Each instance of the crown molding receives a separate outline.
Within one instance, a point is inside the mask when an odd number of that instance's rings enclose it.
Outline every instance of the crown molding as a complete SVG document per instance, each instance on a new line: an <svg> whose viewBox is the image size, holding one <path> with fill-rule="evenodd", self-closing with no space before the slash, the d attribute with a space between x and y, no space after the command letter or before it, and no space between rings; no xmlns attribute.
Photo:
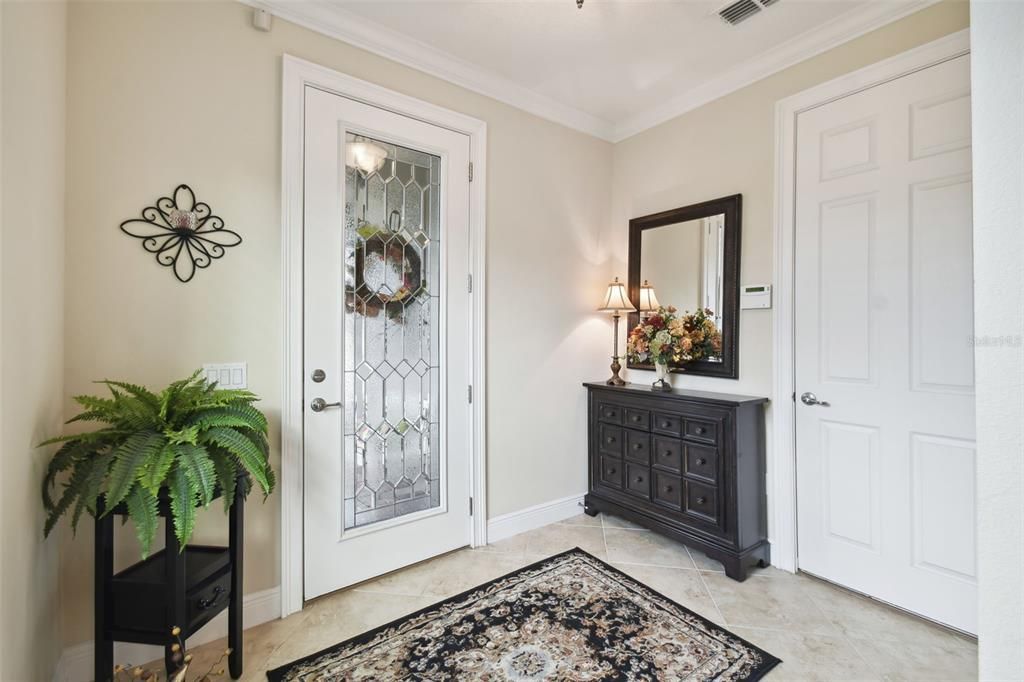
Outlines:
<svg viewBox="0 0 1024 682"><path fill-rule="evenodd" d="M910 2L900 3L880 1L856 8L822 25L797 36L720 75L669 100L663 105L638 114L615 126L611 141L618 142L663 123L813 57L935 4L940 0L914 0Z"/></svg>
<svg viewBox="0 0 1024 682"><path fill-rule="evenodd" d="M662 105L639 113L620 122L613 123L538 93L511 80L322 0L238 0L244 4L265 10L282 19L339 40L551 121L610 142L618 142L665 122L881 27L935 4L940 0L913 0L906 2L878 0L852 10L829 22L791 39L704 83L671 98Z"/></svg>
<svg viewBox="0 0 1024 682"><path fill-rule="evenodd" d="M265 10L282 19L336 39L546 119L610 142L614 126L608 121L540 94L498 74L482 69L466 61L331 4L319 1L299 2L292 0L239 0L244 4Z"/></svg>

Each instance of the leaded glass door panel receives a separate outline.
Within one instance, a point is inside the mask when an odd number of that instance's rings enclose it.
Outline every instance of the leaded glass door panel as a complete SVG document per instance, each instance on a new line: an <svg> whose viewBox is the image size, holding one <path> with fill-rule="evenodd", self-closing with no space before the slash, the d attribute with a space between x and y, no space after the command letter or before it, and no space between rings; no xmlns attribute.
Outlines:
<svg viewBox="0 0 1024 682"><path fill-rule="evenodd" d="M345 484L344 529L354 529L442 506L442 488L438 436L440 365L438 337L440 226L440 157L379 139L346 133L344 257L345 261L345 401Z"/></svg>
<svg viewBox="0 0 1024 682"><path fill-rule="evenodd" d="M465 284L468 273L468 177L460 169L468 169L469 139L464 135L310 87L306 96L305 191L305 402L305 597L313 597L468 544L471 536L469 513L469 407L465 398L471 349L468 342L469 296Z"/></svg>

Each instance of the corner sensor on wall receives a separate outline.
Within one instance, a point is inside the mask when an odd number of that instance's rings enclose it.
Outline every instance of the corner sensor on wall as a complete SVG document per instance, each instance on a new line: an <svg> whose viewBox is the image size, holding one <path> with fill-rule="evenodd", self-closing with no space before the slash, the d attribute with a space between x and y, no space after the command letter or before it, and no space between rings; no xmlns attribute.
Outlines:
<svg viewBox="0 0 1024 682"><path fill-rule="evenodd" d="M260 31L267 32L271 31L273 15L268 11L263 9L255 8L253 11L253 27Z"/></svg>

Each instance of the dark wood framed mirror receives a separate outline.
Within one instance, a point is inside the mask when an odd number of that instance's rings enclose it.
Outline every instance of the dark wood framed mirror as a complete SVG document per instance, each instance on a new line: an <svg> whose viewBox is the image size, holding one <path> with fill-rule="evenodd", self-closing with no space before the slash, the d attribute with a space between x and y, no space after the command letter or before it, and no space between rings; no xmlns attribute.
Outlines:
<svg viewBox="0 0 1024 682"><path fill-rule="evenodd" d="M641 304L641 284L647 282L661 306L676 306L680 314L707 308L721 333L721 352L717 356L668 367L673 372L733 379L738 379L739 290L742 196L737 194L633 219L629 223L628 289L631 301L641 312L630 313L628 330L633 330L645 313ZM627 359L627 368L654 371L654 366Z"/></svg>

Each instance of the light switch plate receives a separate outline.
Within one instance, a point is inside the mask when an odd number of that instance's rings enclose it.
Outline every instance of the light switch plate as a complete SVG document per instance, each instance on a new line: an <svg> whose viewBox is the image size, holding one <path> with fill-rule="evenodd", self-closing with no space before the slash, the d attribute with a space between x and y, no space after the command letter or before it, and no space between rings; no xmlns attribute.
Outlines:
<svg viewBox="0 0 1024 682"><path fill-rule="evenodd" d="M203 370L208 381L217 382L218 388L227 389L247 389L247 363L243 362L237 362L235 363L212 363L203 365Z"/></svg>

